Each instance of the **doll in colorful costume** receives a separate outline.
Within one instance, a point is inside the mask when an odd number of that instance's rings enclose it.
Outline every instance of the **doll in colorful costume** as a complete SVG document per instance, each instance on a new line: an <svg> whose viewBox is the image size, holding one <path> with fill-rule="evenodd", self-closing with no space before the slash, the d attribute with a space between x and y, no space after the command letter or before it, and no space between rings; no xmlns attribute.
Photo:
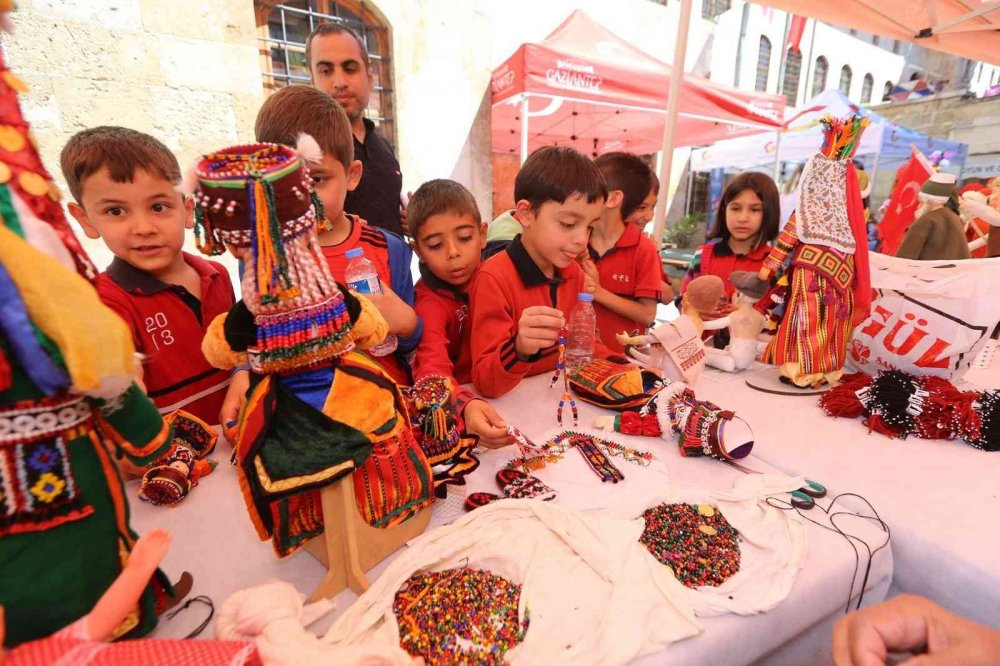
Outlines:
<svg viewBox="0 0 1000 666"><path fill-rule="evenodd" d="M414 440L406 405L398 386L368 356L357 350L375 346L386 336L387 324L370 302L341 288L332 277L316 237L319 205L305 164L296 151L273 143L231 147L203 157L196 166L195 229L200 251L215 255L228 248L246 264L242 285L244 299L210 325L203 344L204 356L218 368L249 367L251 383L236 431L235 452L245 503L261 539L271 538L277 555L287 556L324 530L318 489L352 472L358 509L368 524L384 528L404 521L432 501L432 473L428 461Z"/></svg>
<svg viewBox="0 0 1000 666"><path fill-rule="evenodd" d="M30 139L15 95L25 87L5 66L0 55L0 123L12 131L0 156L0 466L0 600L8 618L5 642L10 646L48 635L87 613L121 572L138 537L130 528L128 501L113 458L122 456L137 465L148 465L171 451L171 431L144 393L133 382L134 347L127 326L100 301L91 282L97 272L71 232L59 204L59 194ZM110 630L111 637L135 637L148 633L156 624L156 607L164 605L171 588L165 576L157 570L121 623Z"/></svg>
<svg viewBox="0 0 1000 666"><path fill-rule="evenodd" d="M824 142L820 152L811 158L803 172L799 204L782 231L759 273L760 280L770 280L784 264L788 263L788 291L783 315L774 335L759 360L778 366L782 380L800 387L815 387L827 382L834 383L842 376L847 347L853 329L868 316L871 300L866 230L859 182L850 159L856 150L868 121L858 115L840 120L829 117L823 118Z"/></svg>

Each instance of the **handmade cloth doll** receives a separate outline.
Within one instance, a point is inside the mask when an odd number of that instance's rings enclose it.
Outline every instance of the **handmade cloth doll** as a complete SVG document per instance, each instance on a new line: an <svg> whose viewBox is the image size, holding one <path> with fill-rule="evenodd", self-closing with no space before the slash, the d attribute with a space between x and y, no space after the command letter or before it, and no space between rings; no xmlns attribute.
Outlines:
<svg viewBox="0 0 1000 666"><path fill-rule="evenodd" d="M896 253L896 257L919 260L958 260L971 258L965 235L965 226L958 214L949 205L949 200L955 196L955 186L956 178L953 174L933 173L923 186L918 196L920 203L915 215L915 220L906 233L901 244Z"/></svg>
<svg viewBox="0 0 1000 666"><path fill-rule="evenodd" d="M724 318L730 333L730 342L725 349L706 348L706 362L709 366L729 372L751 368L758 354L758 337L763 327L764 317L754 306L767 293L768 284L751 272L739 271L731 274L730 279L736 290L732 298L732 304L735 310Z"/></svg>
<svg viewBox="0 0 1000 666"><path fill-rule="evenodd" d="M236 434L236 456L245 503L261 539L271 538L277 555L284 557L324 530L318 489L352 472L358 509L368 524L383 528L405 520L432 501L432 471L425 456L415 442L405 403L398 386L367 356L355 349L375 346L386 336L387 324L370 302L347 292L333 280L316 237L318 202L306 167L296 151L273 143L231 147L203 157L196 166L196 235L202 252L219 253L227 246L246 263L242 286L244 299L210 325L202 348L208 361L219 368L249 365L251 383Z"/></svg>
<svg viewBox="0 0 1000 666"><path fill-rule="evenodd" d="M128 523L128 501L113 458L120 455L139 465L149 465L171 450L171 432L145 394L133 382L134 347L126 325L100 301L89 279L96 277L93 265L76 240L58 203L60 196L34 147L15 95L24 85L7 69L0 54L0 124L8 130L0 160L0 448L0 600L8 618L5 643L9 646L49 635L88 612L121 571L137 538ZM157 571L123 621L111 630L112 638L147 634L156 624L156 607L165 605L171 587L165 576Z"/></svg>
<svg viewBox="0 0 1000 666"><path fill-rule="evenodd" d="M707 456L720 460L735 460L748 457L754 444L752 432L748 424L729 410L725 410L710 402L699 400L692 389L681 381L668 382L636 413L628 413L617 416L605 416L596 418L593 425L600 429L608 429L625 434L667 438L677 434L680 452L684 456Z"/></svg>
<svg viewBox="0 0 1000 666"><path fill-rule="evenodd" d="M758 273L761 280L770 280L785 262L789 263L787 293L782 317L775 333L759 360L778 366L782 380L801 387L817 386L837 380L843 371L847 345L854 327L866 319L870 308L871 295L865 223L858 181L851 158L869 121L857 115L841 120L827 117L822 120L824 141L820 152L811 158L803 172L799 203Z"/></svg>
<svg viewBox="0 0 1000 666"><path fill-rule="evenodd" d="M671 380L696 383L705 365L705 346L701 337L704 330L724 327L723 321L704 322L700 313L714 311L724 297L725 285L720 277L712 275L703 275L691 281L682 298L681 305L682 316L653 328L648 335L630 336L623 333L617 336L620 343L626 346L626 354L636 361L660 369L664 377ZM631 345L648 345L648 353L643 353Z"/></svg>

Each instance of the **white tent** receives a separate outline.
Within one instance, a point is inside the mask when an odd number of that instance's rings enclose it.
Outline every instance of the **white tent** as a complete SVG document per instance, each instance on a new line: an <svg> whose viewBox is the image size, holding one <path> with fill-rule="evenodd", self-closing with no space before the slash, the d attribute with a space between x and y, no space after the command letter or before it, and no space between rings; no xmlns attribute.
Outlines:
<svg viewBox="0 0 1000 666"><path fill-rule="evenodd" d="M822 141L822 129L819 121L825 114L842 117L852 113L859 113L867 117L871 123L862 136L857 156L865 161L872 172L887 168L895 168L909 157L913 145L926 155L939 151L948 154L948 164L942 169L958 174L968 157L968 144L931 137L898 125L870 110L855 104L838 90L832 89L822 93L803 105L802 110L789 119L779 141L776 133L770 132L718 142L709 147L693 150L691 158L691 171L705 171L717 168L744 169L774 164L776 157L783 162L803 162L816 153Z"/></svg>

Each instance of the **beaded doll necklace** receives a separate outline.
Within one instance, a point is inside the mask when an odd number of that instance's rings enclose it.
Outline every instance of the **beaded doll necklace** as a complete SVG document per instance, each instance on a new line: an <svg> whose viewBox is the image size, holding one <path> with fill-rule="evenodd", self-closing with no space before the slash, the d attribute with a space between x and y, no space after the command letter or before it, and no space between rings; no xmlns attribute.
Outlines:
<svg viewBox="0 0 1000 666"><path fill-rule="evenodd" d="M566 403L568 400L571 410L574 428L578 425L578 410L577 405L569 387L568 376L565 366L566 344L566 336L567 330L564 326L560 332L557 342L558 346L558 356L555 370L551 380L549 388L553 388L561 375L563 379L563 390L558 404L557 413L557 421L560 426L563 424L563 411Z"/></svg>

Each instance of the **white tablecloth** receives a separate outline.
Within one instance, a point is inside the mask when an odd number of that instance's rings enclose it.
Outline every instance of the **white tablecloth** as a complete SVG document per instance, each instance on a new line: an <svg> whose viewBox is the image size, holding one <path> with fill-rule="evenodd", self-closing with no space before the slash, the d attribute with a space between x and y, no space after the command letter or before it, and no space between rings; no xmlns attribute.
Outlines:
<svg viewBox="0 0 1000 666"><path fill-rule="evenodd" d="M899 440L868 432L860 419L832 419L823 413L815 396L784 396L767 394L748 387L743 376L708 370L696 388L699 396L735 411L751 423L756 439L753 455L788 473L802 474L829 486L835 492L855 492L870 500L891 529L894 563L894 590L927 596L957 613L992 626L1000 626L1000 484L1000 453L980 451L961 441L924 440L915 437ZM776 372L759 365L757 372Z"/></svg>
<svg viewBox="0 0 1000 666"><path fill-rule="evenodd" d="M278 561L269 544L258 541L239 494L235 471L228 463L228 444L220 441L218 470L202 481L176 509L151 506L135 499L135 483L129 486L135 529L142 533L161 526L172 532L174 541L162 567L175 580L184 569L195 574L194 594L208 594L218 606L230 593L276 577L289 582L307 595L322 578L322 566L304 551ZM700 637L677 643L661 654L650 656L642 663L749 663L758 659L769 664L811 664L829 661L829 627L844 611L855 566L855 554L842 537L809 524L807 559L790 596L770 613L746 617L731 615L702 619L706 631ZM563 474L577 464L579 487L560 487L561 500L574 506L625 505L629 480L634 485L683 481L718 490L727 490L741 473L714 460L681 458L673 441L616 435L607 437L629 446L654 449L659 463L667 467L667 476L612 458L627 478L619 487L601 483L582 461L569 456L558 464ZM549 390L546 376L527 379L516 391L494 402L507 419L530 437L539 440L554 429L558 389ZM892 555L888 547L873 559L864 605L884 599L892 576ZM499 492L493 479L499 464L516 453L514 449L483 453L480 467L471 477L467 489ZM201 611L193 608L173 621L163 622L154 635L158 637L182 637L202 619ZM594 416L608 413L580 402L580 428L588 430ZM880 541L879 532L867 525L858 525L857 530L871 544ZM341 610L357 597L348 590L336 599ZM864 555L853 587L856 598L866 560ZM747 463L765 472L776 471L759 459ZM442 521L446 504L436 510L432 527ZM324 632L332 617L312 628L318 633ZM831 479L826 479L832 493L839 490ZM368 574L376 577L384 564ZM211 637L212 626L204 634Z"/></svg>

